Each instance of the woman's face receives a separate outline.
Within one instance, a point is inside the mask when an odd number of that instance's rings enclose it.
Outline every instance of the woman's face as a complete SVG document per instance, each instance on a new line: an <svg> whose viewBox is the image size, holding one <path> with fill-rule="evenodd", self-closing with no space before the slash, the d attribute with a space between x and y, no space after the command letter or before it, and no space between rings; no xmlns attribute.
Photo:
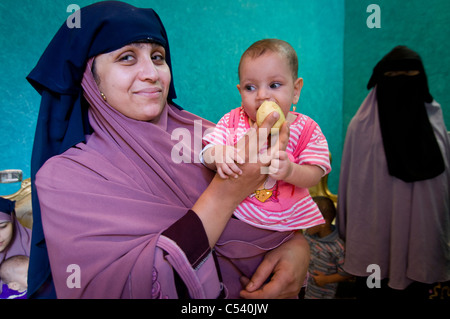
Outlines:
<svg viewBox="0 0 450 319"><path fill-rule="evenodd" d="M13 233L13 227L11 222L7 221L0 221L0 252L3 252L9 245L11 241Z"/></svg>
<svg viewBox="0 0 450 319"><path fill-rule="evenodd" d="M108 103L119 112L132 119L144 121L151 121L158 118L166 104L168 94L171 80L171 73L165 59L165 50L163 46L153 43L133 43L117 50L104 54L99 55L95 59L95 69L96 79L99 89L104 95Z"/></svg>

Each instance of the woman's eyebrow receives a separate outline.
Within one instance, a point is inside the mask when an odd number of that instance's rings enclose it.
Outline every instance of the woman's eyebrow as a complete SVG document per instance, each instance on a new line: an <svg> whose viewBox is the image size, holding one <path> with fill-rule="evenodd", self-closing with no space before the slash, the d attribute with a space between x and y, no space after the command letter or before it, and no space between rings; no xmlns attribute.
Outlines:
<svg viewBox="0 0 450 319"><path fill-rule="evenodd" d="M153 47L157 47L164 48L163 46L155 42L133 42L126 46L131 46L139 48L141 48L148 44L149 44Z"/></svg>

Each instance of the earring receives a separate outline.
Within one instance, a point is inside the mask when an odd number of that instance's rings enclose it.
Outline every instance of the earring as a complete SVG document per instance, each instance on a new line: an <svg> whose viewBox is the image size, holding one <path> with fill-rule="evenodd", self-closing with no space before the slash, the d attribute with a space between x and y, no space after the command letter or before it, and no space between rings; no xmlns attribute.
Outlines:
<svg viewBox="0 0 450 319"><path fill-rule="evenodd" d="M296 105L294 105L293 108L293 112L297 111L296 110Z"/></svg>
<svg viewBox="0 0 450 319"><path fill-rule="evenodd" d="M106 100L107 102L107 99L104 93L102 92L100 92L100 94L105 102Z"/></svg>

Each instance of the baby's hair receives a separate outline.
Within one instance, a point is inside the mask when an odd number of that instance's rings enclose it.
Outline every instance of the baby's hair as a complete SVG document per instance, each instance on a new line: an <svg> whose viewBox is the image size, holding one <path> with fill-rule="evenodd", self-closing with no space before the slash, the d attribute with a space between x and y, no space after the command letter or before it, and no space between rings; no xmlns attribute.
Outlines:
<svg viewBox="0 0 450 319"><path fill-rule="evenodd" d="M9 258L4 261L0 264L0 277L2 281L6 284L9 284L13 279L15 268L19 267L20 266L24 263L28 263L29 261L29 257L21 255L17 255Z"/></svg>
<svg viewBox="0 0 450 319"><path fill-rule="evenodd" d="M297 54L292 46L288 42L278 39L264 39L256 42L251 45L243 54L240 61L238 69L238 75L240 79L240 74L241 66L242 62L245 57L256 58L261 56L268 51L280 54L282 57L286 58L290 66L294 82L298 77L298 59Z"/></svg>
<svg viewBox="0 0 450 319"><path fill-rule="evenodd" d="M330 223L333 221L336 216L336 208L333 201L328 197L324 196L314 196L313 199L315 201L325 220Z"/></svg>

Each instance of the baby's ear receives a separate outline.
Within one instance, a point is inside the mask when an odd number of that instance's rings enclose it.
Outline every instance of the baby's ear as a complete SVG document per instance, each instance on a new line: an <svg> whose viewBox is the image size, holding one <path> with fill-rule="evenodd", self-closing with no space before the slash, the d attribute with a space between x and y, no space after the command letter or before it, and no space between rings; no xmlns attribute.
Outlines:
<svg viewBox="0 0 450 319"><path fill-rule="evenodd" d="M303 78L297 78L297 79L294 83L294 95L293 104L297 104L299 100L302 87L303 87Z"/></svg>
<svg viewBox="0 0 450 319"><path fill-rule="evenodd" d="M237 88L239 92L241 92L240 85L241 84L237 84Z"/></svg>

